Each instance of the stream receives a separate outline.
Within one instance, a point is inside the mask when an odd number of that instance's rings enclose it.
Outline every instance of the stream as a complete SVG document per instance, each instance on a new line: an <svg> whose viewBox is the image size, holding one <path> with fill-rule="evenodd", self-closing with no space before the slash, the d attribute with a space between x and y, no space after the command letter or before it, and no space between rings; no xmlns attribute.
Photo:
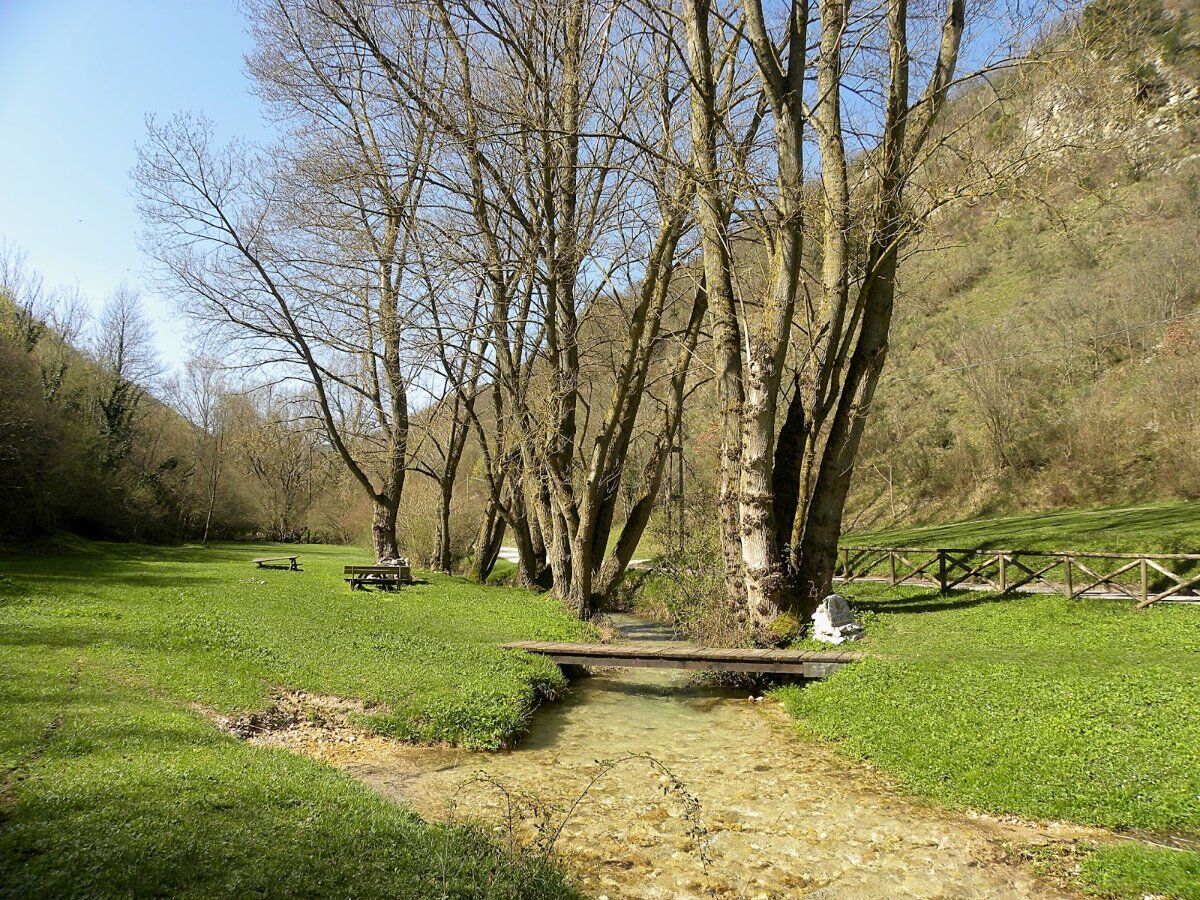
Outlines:
<svg viewBox="0 0 1200 900"><path fill-rule="evenodd" d="M1071 841L1088 835L1073 826L1021 823L949 811L903 795L869 767L849 762L831 749L800 738L774 701L749 699L747 691L696 683L687 673L664 669L610 669L576 681L566 697L537 711L530 733L515 750L496 753L411 747L374 741L332 761L391 798L408 803L429 820L481 820L501 837L534 844L562 826L553 847L590 896L614 898L737 897L1064 897L1056 886L1037 879L1024 864L1008 862L1001 846ZM624 641L669 641L671 632L654 624L617 616ZM555 806L541 819L519 801L513 814L504 791ZM600 761L633 756L600 773Z"/></svg>

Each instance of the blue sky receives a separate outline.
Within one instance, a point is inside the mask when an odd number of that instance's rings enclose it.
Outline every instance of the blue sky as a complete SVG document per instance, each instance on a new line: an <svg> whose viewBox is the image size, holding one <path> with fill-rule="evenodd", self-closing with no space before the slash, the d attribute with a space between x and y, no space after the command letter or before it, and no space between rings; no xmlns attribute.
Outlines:
<svg viewBox="0 0 1200 900"><path fill-rule="evenodd" d="M205 111L224 135L262 138L270 132L260 119L260 104L248 91L241 58L250 43L234 0L0 0L0 239L27 251L30 264L52 285L78 285L96 305L123 280L143 288L162 354L172 364L185 354L186 324L175 312L171 298L154 296L146 284L150 265L139 249L140 224L129 178L147 114L165 117L182 110Z"/></svg>

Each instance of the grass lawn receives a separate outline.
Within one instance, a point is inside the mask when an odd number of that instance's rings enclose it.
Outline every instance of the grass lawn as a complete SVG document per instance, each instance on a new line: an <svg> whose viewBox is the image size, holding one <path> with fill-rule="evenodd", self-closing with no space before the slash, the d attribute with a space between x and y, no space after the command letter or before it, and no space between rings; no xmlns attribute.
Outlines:
<svg viewBox="0 0 1200 900"><path fill-rule="evenodd" d="M366 718L373 729L402 738L496 747L522 730L540 691L558 687L562 676L548 661L516 658L493 647L506 638L578 638L584 629L550 599L507 588L481 588L458 579L428 576L430 582L392 594L348 591L339 569L362 553L338 547L300 547L303 572L257 571L248 561L281 548L225 545L204 549L78 543L51 553L0 553L0 769L0 896L189 893L208 896L283 894L294 895L559 897L571 893L559 873L547 865L500 852L488 838L468 830L430 826L332 769L283 752L245 745L206 722L192 707L196 704L227 714L263 708L272 689L286 687L355 698L381 705Z"/></svg>
<svg viewBox="0 0 1200 900"><path fill-rule="evenodd" d="M846 536L842 543L846 546L902 546L935 548L1008 549L1138 552L1200 552L1200 501L1159 503L1133 507L1073 510L910 528L890 529Z"/></svg>
<svg viewBox="0 0 1200 900"><path fill-rule="evenodd" d="M899 777L910 789L952 804L1033 817L1069 820L1119 829L1200 836L1200 606L1162 605L1139 611L1120 601L1074 600L1047 594L1005 598L973 592L943 596L925 589L856 584L850 593L868 628L862 647L873 655L820 684L780 689L780 698L805 731L839 741L844 749ZM1131 845L1095 854L1084 863L1083 878L1097 894L1122 897L1158 893L1173 897L1200 898L1200 855Z"/></svg>

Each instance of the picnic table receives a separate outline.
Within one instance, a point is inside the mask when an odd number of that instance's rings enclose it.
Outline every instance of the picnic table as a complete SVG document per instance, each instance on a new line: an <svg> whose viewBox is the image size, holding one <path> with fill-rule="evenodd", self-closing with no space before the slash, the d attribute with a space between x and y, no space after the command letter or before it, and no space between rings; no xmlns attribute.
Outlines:
<svg viewBox="0 0 1200 900"><path fill-rule="evenodd" d="M352 590L361 589L369 584L383 590L391 590L401 585L412 583L411 569L406 559L398 564L392 565L358 566L350 565L344 566L344 579L350 586Z"/></svg>
<svg viewBox="0 0 1200 900"><path fill-rule="evenodd" d="M292 556L285 556L257 558L253 560L257 568L281 568L294 571L298 570L298 556L294 555Z"/></svg>

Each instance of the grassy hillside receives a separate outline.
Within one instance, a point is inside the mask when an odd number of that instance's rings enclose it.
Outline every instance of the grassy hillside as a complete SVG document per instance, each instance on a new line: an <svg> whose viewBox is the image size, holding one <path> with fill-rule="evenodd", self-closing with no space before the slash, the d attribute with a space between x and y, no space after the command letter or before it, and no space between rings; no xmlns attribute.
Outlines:
<svg viewBox="0 0 1200 900"><path fill-rule="evenodd" d="M342 547L300 547L302 572L257 570L249 561L279 546L155 547L78 543L41 553L0 552L0 773L0 896L40 896L149 894L443 897L559 897L571 893L558 872L543 863L510 856L477 832L428 826L342 774L284 752L247 745L217 729L205 716L263 710L274 690L290 688L364 701L361 726L406 738L495 747L522 730L540 691L559 687L563 677L551 663L499 651L495 643L511 638L576 638L585 629L548 599L508 588L482 588L442 576L393 594L351 591L340 581L340 566L363 555Z"/></svg>
<svg viewBox="0 0 1200 900"><path fill-rule="evenodd" d="M895 528L848 535L843 543L850 546L893 546L961 548L1150 552L1200 552L1200 501L1148 504L1142 506L1073 510L1002 517L922 527Z"/></svg>
<svg viewBox="0 0 1200 900"><path fill-rule="evenodd" d="M1092 3L1084 20L1096 26L1088 52L1043 85L1034 107L1052 110L1043 123L997 119L1000 144L1059 140L1071 148L1051 152L999 194L956 205L935 220L902 267L887 368L872 411L851 505L859 530L891 523L930 523L1012 512L1200 498L1200 409L1188 399L1200 395L1200 372L1193 363L1200 346L1200 166L1195 149L1200 126L1200 6L1193 0L1165 5L1156 0Z"/></svg>

